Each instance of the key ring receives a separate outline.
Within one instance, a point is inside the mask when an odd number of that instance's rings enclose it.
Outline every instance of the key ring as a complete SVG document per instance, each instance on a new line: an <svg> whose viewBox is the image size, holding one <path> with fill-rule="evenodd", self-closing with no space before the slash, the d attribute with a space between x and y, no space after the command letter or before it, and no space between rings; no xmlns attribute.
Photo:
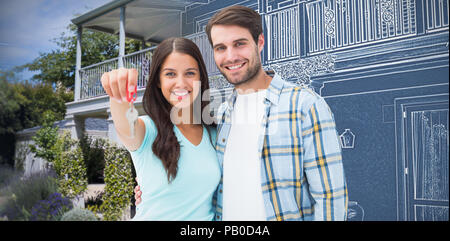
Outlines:
<svg viewBox="0 0 450 241"><path fill-rule="evenodd" d="M129 91L127 87L127 101L131 103L133 103L137 98L137 86L135 86L135 90L130 92Z"/></svg>

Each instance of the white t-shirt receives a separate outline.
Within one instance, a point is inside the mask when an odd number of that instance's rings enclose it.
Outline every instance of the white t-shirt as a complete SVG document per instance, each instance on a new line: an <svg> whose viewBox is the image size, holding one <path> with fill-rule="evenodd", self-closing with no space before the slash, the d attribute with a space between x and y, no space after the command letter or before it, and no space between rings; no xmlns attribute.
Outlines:
<svg viewBox="0 0 450 241"><path fill-rule="evenodd" d="M223 220L238 221L262 221L266 220L261 183L261 161L258 152L258 139L262 132L262 120L264 113L264 99L266 90L260 91L248 94L238 94L231 117L232 124L224 154L223 173Z"/></svg>

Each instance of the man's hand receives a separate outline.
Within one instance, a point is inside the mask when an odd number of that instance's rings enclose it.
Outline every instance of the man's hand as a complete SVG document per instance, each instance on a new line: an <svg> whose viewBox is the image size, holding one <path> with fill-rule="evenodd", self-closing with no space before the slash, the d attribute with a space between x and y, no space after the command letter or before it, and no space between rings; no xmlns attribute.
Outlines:
<svg viewBox="0 0 450 241"><path fill-rule="evenodd" d="M136 206L140 204L142 200L141 199L142 192L140 190L140 186L138 185L134 188L135 198L135 204ZM137 177L136 180L137 182Z"/></svg>

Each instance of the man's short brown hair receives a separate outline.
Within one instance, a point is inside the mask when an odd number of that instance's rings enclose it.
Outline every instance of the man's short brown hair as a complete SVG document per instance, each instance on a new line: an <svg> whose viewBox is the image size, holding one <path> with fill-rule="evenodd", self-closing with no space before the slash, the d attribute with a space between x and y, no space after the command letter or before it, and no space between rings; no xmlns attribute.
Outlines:
<svg viewBox="0 0 450 241"><path fill-rule="evenodd" d="M211 30L214 25L236 25L248 29L254 40L257 44L259 35L263 32L262 28L262 24L261 17L257 12L247 7L236 5L234 6L226 7L214 15L209 21L206 27L206 31L210 44L213 45L211 37Z"/></svg>

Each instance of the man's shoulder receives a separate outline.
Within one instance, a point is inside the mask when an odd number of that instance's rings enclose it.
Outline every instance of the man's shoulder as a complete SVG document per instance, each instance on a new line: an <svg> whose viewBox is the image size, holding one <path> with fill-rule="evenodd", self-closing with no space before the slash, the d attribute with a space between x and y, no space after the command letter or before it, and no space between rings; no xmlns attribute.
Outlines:
<svg viewBox="0 0 450 241"><path fill-rule="evenodd" d="M282 92L282 94L286 94L301 93L303 96L303 98L313 98L317 99L322 97L316 93L311 87L304 85L297 85L293 83L285 81Z"/></svg>
<svg viewBox="0 0 450 241"><path fill-rule="evenodd" d="M228 107L229 104L227 103L229 102L231 97L233 93L232 91L229 93L224 93L223 96L223 101L219 104L215 106L215 112L214 110L215 115L216 123L219 123L219 121L223 116L225 112Z"/></svg>
<svg viewBox="0 0 450 241"><path fill-rule="evenodd" d="M282 90L280 96L280 101L282 105L287 105L295 107L296 109L300 109L305 112L309 110L313 104L319 101L320 102L324 101L322 97L318 94L311 88L307 86L303 86L292 84L294 83L285 82Z"/></svg>

